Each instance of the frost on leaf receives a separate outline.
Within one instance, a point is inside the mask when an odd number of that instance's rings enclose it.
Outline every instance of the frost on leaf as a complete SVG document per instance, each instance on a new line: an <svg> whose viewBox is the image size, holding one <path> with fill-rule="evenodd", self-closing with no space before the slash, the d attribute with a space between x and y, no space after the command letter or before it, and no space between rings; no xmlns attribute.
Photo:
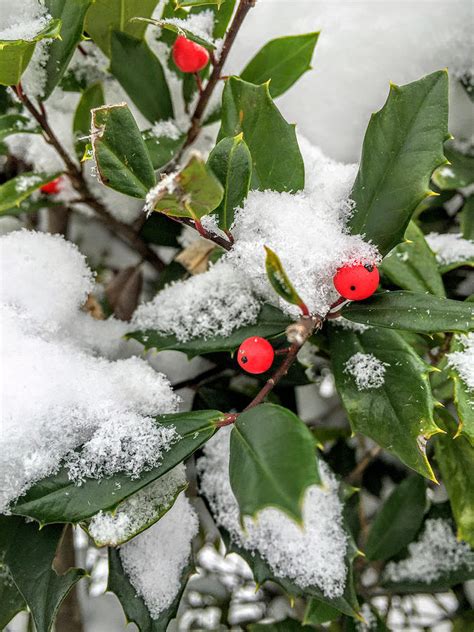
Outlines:
<svg viewBox="0 0 474 632"><path fill-rule="evenodd" d="M90 522L88 530L98 546L116 546L125 542L152 524L173 505L177 493L185 487L186 483L185 469L182 463L156 481L142 489L119 505L118 509L114 512L99 512Z"/></svg>
<svg viewBox="0 0 474 632"><path fill-rule="evenodd" d="M387 364L378 359L372 354L366 354L359 352L349 358L345 364L344 372L350 375L354 378L357 387L359 391L363 390L380 388L384 383L384 378Z"/></svg>
<svg viewBox="0 0 474 632"><path fill-rule="evenodd" d="M137 593L143 598L152 618L157 619L162 611L169 607L179 592L182 574L189 561L191 554L191 541L198 531L198 519L195 511L185 495L181 492L172 508L154 525L120 548L120 556L124 569Z"/></svg>
<svg viewBox="0 0 474 632"><path fill-rule="evenodd" d="M152 301L141 306L136 311L131 327L135 329L154 329L166 334L174 334L181 342L198 337L207 338L218 335L228 335L235 329L243 325L254 323L260 310L260 304L253 292L250 284L243 275L228 264L218 262L208 272L191 277L185 281L172 284L160 292Z"/></svg>
<svg viewBox="0 0 474 632"><path fill-rule="evenodd" d="M154 420L155 415L177 411L178 399L164 375L156 372L144 361L136 357L114 361L93 355L94 338L107 332L109 321L96 321L79 309L93 286L92 275L78 249L61 237L20 230L0 238L2 281L0 288L0 308L2 315L2 362L5 370L2 382L2 432L0 438L0 507L2 512L33 483L56 471L64 460L68 466L71 477L79 482L86 476L103 477L119 471L136 477L142 470L156 466L178 436L172 427L160 427ZM89 341L84 343L80 332L88 330ZM117 333L117 321L111 321L111 331Z"/></svg>
<svg viewBox="0 0 474 632"><path fill-rule="evenodd" d="M408 545L408 557L398 562L388 562L384 572L384 580L390 582L420 582L428 584L432 583L447 573L470 568L474 572L474 563L470 555L470 548L468 544L457 540L449 520L439 518L426 520L424 530L418 540Z"/></svg>
<svg viewBox="0 0 474 632"><path fill-rule="evenodd" d="M463 349L450 353L447 356L449 365L456 369L469 391L474 391L474 333L469 333L469 334L457 336L457 340Z"/></svg>
<svg viewBox="0 0 474 632"><path fill-rule="evenodd" d="M340 597L344 592L347 570L345 560L347 539L342 522L342 505L339 499L337 481L326 465L320 461L319 465L323 486L312 486L307 490L303 507L303 529L279 510L268 507L259 512L255 522L249 516L244 517L244 529L241 525L239 508L229 482L229 445L230 429L224 428L208 442L204 450L204 456L198 462L201 492L206 496L217 524L226 529L235 543L250 551L256 551L267 561L275 576L292 580L302 588L316 585L327 598Z"/></svg>
<svg viewBox="0 0 474 632"><path fill-rule="evenodd" d="M426 236L426 240L435 254L437 262L441 265L447 265L460 262L467 261L474 259L474 241L463 238L461 234L457 233L447 233L445 234L431 233Z"/></svg>

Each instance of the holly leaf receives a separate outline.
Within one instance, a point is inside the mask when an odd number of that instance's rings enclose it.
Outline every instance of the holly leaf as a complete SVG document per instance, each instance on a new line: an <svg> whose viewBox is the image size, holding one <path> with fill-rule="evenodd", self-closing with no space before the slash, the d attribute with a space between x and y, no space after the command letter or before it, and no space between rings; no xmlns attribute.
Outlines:
<svg viewBox="0 0 474 632"><path fill-rule="evenodd" d="M193 154L183 169L173 177L172 183L167 179L157 186L148 198L150 207L156 211L175 217L189 217L195 220L214 211L222 200L224 191L221 183L199 155Z"/></svg>
<svg viewBox="0 0 474 632"><path fill-rule="evenodd" d="M354 432L359 432L369 437L412 469L431 480L436 481L433 471L426 455L426 443L431 436L442 431L436 424L433 417L434 400L431 392L428 374L431 369L416 353L400 334L394 331L372 328L362 333L344 330L334 326L329 333L331 359L337 388ZM369 387L359 386L354 376L348 369L348 362L356 353L370 354L384 365L383 383L379 386Z"/></svg>
<svg viewBox="0 0 474 632"><path fill-rule="evenodd" d="M14 583L8 568L1 560L0 562L0 630L8 629L7 625L13 618L17 614L22 611L27 609L27 605Z"/></svg>
<svg viewBox="0 0 474 632"><path fill-rule="evenodd" d="M298 306L304 314L308 315L308 309L294 288L289 279L277 254L268 247L264 246L266 253L265 267L267 276L275 292L287 302Z"/></svg>
<svg viewBox="0 0 474 632"><path fill-rule="evenodd" d="M466 239L474 240L474 195L471 195L466 201L460 214L462 236Z"/></svg>
<svg viewBox="0 0 474 632"><path fill-rule="evenodd" d="M432 180L437 187L442 190L451 190L468 187L474 182L474 156L462 153L454 147L452 143L447 143L444 150L448 163L437 168L433 173Z"/></svg>
<svg viewBox="0 0 474 632"><path fill-rule="evenodd" d="M114 593L118 598L126 616L127 623L132 622L136 624L141 632L166 632L169 622L176 617L177 610L188 579L193 570L192 564L189 564L184 570L181 577L181 584L177 595L170 606L160 613L157 619L152 618L144 601L136 592L129 580L123 568L118 550L109 547L108 554L109 570L107 590Z"/></svg>
<svg viewBox="0 0 474 632"><path fill-rule="evenodd" d="M173 107L170 93L161 63L145 41L118 31L113 31L111 35L111 62L110 71L119 82L142 114L151 122L173 118Z"/></svg>
<svg viewBox="0 0 474 632"><path fill-rule="evenodd" d="M18 84L31 59L35 49L36 43L44 39L56 39L60 37L61 21L53 18L48 25L35 36L28 39L6 40L0 40L0 84L7 86Z"/></svg>
<svg viewBox="0 0 474 632"><path fill-rule="evenodd" d="M452 300L421 293L406 291L378 292L365 301L350 304L341 311L342 315L349 320L362 324L429 334L449 331L466 333L474 329L474 306L467 302Z"/></svg>
<svg viewBox="0 0 474 632"><path fill-rule="evenodd" d="M60 522L78 523L88 519L100 511L113 511L123 501L144 487L160 478L178 464L186 459L207 441L215 432L217 423L223 416L221 412L209 410L163 415L156 418L157 423L174 428L181 438L171 445L158 466L144 472L137 478L131 478L122 472L100 480L88 478L79 486L70 480L67 469L65 468L33 485L11 508L13 514L33 518L42 524Z"/></svg>
<svg viewBox="0 0 474 632"><path fill-rule="evenodd" d="M50 96L56 86L60 81L82 37L86 13L91 5L93 0L46 0L45 3L49 14L54 18L59 19L61 23L60 38L55 39L48 48L48 55L45 67L46 79L43 96L45 100Z"/></svg>
<svg viewBox="0 0 474 632"><path fill-rule="evenodd" d="M415 537L421 526L427 505L426 490L426 482L422 477L414 476L409 476L396 487L385 501L376 515L368 536L365 553L369 560L387 560L403 550Z"/></svg>
<svg viewBox="0 0 474 632"><path fill-rule="evenodd" d="M184 7L192 7L203 6L216 5L219 10L222 5L226 0L175 0L176 9L180 9Z"/></svg>
<svg viewBox="0 0 474 632"><path fill-rule="evenodd" d="M0 186L0 216L3 214L12 214L12 209L20 211L20 204L29 197L42 186L54 180L60 176L62 172L58 172L51 174L43 173L25 172L9 180Z"/></svg>
<svg viewBox="0 0 474 632"><path fill-rule="evenodd" d="M129 333L126 337L136 340L142 344L146 350L153 349L157 351L172 350L185 352L189 358L210 353L228 351L234 352L247 337L258 336L269 338L282 334L290 323L289 318L276 308L264 303L255 324L242 326L236 329L228 336L216 336L207 339L195 338L184 342L180 341L173 335L168 335L152 330L137 331Z"/></svg>
<svg viewBox="0 0 474 632"><path fill-rule="evenodd" d="M186 134L180 133L175 137L163 136L165 135L157 136L154 132L152 128L141 132L152 163L155 170L161 169L169 163L183 146L186 139Z"/></svg>
<svg viewBox="0 0 474 632"><path fill-rule="evenodd" d="M41 133L41 129L27 117L17 114L6 114L0 117L0 140L1 140L13 134L26 133L31 133L36 134Z"/></svg>
<svg viewBox="0 0 474 632"><path fill-rule="evenodd" d="M242 205L249 191L252 169L252 159L248 147L243 138L243 133L233 138L224 138L214 147L209 156L207 163L224 188L224 196L215 211L219 219L219 227L224 230L229 229L234 221L234 211Z"/></svg>
<svg viewBox="0 0 474 632"><path fill-rule="evenodd" d="M311 60L320 32L311 33L282 37L271 40L261 48L240 74L241 79L252 84L263 84L270 80L269 89L272 99L286 92L305 72L311 69Z"/></svg>
<svg viewBox="0 0 474 632"><path fill-rule="evenodd" d="M222 119L218 139L226 137L235 137L242 132L251 154L253 163L251 188L263 190L269 189L277 191L297 191L304 188L304 163L296 140L295 126L287 123L276 107L270 95L268 83L257 86L235 77L230 77L226 82L222 99Z"/></svg>
<svg viewBox="0 0 474 632"><path fill-rule="evenodd" d="M109 58L111 54L111 32L116 31L124 32L138 39L143 39L147 26L145 22L131 19L138 16L145 17L151 16L159 0L95 0L87 13L86 18L85 29L94 41Z"/></svg>
<svg viewBox="0 0 474 632"><path fill-rule="evenodd" d="M72 588L86 573L82 569L72 568L63 575L58 575L52 568L57 548L63 535L64 525L52 525L41 529L34 523L28 523L22 518L14 516L0 516L0 551L4 562L8 569L15 584L29 608L37 632L48 632L52 629L55 617L62 602Z"/></svg>
<svg viewBox="0 0 474 632"><path fill-rule="evenodd" d="M102 84L98 82L89 86L82 94L75 112L73 122L73 129L75 140L75 146L76 156L81 160L86 152L86 148L90 146L91 110L100 107L105 103L105 99Z"/></svg>
<svg viewBox="0 0 474 632"><path fill-rule="evenodd" d="M211 51L215 50L216 46L211 39L203 38L202 36L198 35L191 30L184 27L180 24L179 25L175 23L168 18L161 19L141 18L136 17L133 21L148 23L160 28L171 31L177 35L183 36L187 39L196 43Z"/></svg>
<svg viewBox="0 0 474 632"><path fill-rule="evenodd" d="M100 181L105 185L128 196L144 199L149 191L156 184L154 170L143 139L134 118L126 104L122 104L100 107L92 110L92 148Z"/></svg>
<svg viewBox="0 0 474 632"><path fill-rule="evenodd" d="M235 496L239 504L241 516L247 515L255 517L261 509L271 506L279 508L298 523L302 524L302 508L305 492L308 487L321 482L317 468L313 437L304 423L288 409L272 404L262 404L240 414L233 426L230 443L230 483Z"/></svg>
<svg viewBox="0 0 474 632"><path fill-rule="evenodd" d="M459 425L457 435L464 435L474 448L474 394L471 389L470 391L455 365L449 365L446 371L453 384L454 388L454 402L459 418ZM454 336L452 340L449 349L450 353L456 353L464 351L464 345L461 337Z"/></svg>
<svg viewBox="0 0 474 632"><path fill-rule="evenodd" d="M474 448L465 437L458 435L455 421L447 411L442 410L437 413L437 423L446 433L437 437L434 441L436 461L440 470L442 480L446 488L458 531L458 538L467 542L474 548L474 491L472 485L474 474Z"/></svg>
<svg viewBox="0 0 474 632"><path fill-rule="evenodd" d="M442 278L438 269L436 258L427 243L422 232L414 222L410 222L405 233L405 241L397 245L384 259L380 268L384 275L401 288L417 292L428 292L436 296L445 297L445 291Z"/></svg>
<svg viewBox="0 0 474 632"><path fill-rule="evenodd" d="M380 111L372 115L365 135L359 170L350 196L356 205L348 224L351 233L365 235L366 240L371 240L382 254L386 254L402 239L411 217L418 204L431 193L428 187L433 170L446 161L443 152L443 143L448 137L448 76L446 71L438 71L419 80L401 87L391 84L388 99Z"/></svg>

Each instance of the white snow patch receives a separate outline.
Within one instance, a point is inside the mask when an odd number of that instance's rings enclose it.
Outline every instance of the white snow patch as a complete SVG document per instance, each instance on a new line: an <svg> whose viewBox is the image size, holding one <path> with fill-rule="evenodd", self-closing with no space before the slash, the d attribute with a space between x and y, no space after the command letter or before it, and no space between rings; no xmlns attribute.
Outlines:
<svg viewBox="0 0 474 632"><path fill-rule="evenodd" d="M370 326L359 323L354 322L349 320L344 317L340 317L333 320L332 324L341 328L348 331L352 331L358 333L362 333L370 329Z"/></svg>
<svg viewBox="0 0 474 632"><path fill-rule="evenodd" d="M51 18L48 14L44 5L36 0L21 0L21 2L9 0L0 0L0 40L32 40L40 31L46 27Z"/></svg>
<svg viewBox="0 0 474 632"><path fill-rule="evenodd" d="M474 258L474 241L463 238L461 234L457 233L447 233L443 234L431 233L426 236L426 240L435 254L437 262L441 265L448 265L452 263L466 261Z"/></svg>
<svg viewBox="0 0 474 632"><path fill-rule="evenodd" d="M384 377L388 364L381 361L372 354L366 354L359 352L349 358L345 364L344 372L348 373L354 378L358 390L377 389L384 385Z"/></svg>
<svg viewBox="0 0 474 632"><path fill-rule="evenodd" d="M250 284L243 275L230 265L218 261L208 272L193 276L184 281L174 283L158 293L153 300L140 306L135 312L131 325L131 329L154 329L166 334L174 334L181 342L197 337L207 338L218 335L228 336L237 327L255 322L260 310L260 304L253 294Z"/></svg>
<svg viewBox="0 0 474 632"><path fill-rule="evenodd" d="M163 454L179 436L173 428L157 426L154 415L176 411L179 401L164 375L156 372L144 361L134 357L113 362L90 354L93 346L99 352L101 343L95 344L91 317L79 310L92 286L92 275L78 249L58 236L18 230L0 238L1 256L0 308L2 313L1 343L4 372L1 387L2 432L0 439L0 510L5 511L10 503L36 481L56 471L64 458L67 463L71 477L78 481L87 476L101 477L120 471L133 476L158 464ZM107 327L107 321L98 323L97 336L102 335ZM81 339L83 329L90 330L87 345ZM117 322L112 321L112 329L117 332ZM83 452L73 452L83 444ZM110 336L106 346L113 346Z"/></svg>
<svg viewBox="0 0 474 632"><path fill-rule="evenodd" d="M160 23L173 25L180 30L184 29L191 32L194 35L209 42L213 43L212 35L214 27L214 15L212 11L208 10L207 10L194 14L190 14L186 19L176 18L172 18L160 19Z"/></svg>
<svg viewBox="0 0 474 632"><path fill-rule="evenodd" d="M159 121L154 123L151 129L151 134L157 138L163 137L168 138L172 140L177 140L183 132L177 127L176 122L171 119L164 121Z"/></svg>
<svg viewBox="0 0 474 632"><path fill-rule="evenodd" d="M458 336L457 339L460 343L462 347L462 350L447 354L448 364L456 369L469 390L474 392L474 331L465 335Z"/></svg>
<svg viewBox="0 0 474 632"><path fill-rule="evenodd" d="M450 521L440 518L426 520L424 530L418 540L408 545L409 554L407 558L398 562L388 562L384 572L384 579L392 582L417 581L428 584L432 583L447 573L466 567L474 569L474 564L470 556L470 548L467 543L458 541L452 528Z"/></svg>
<svg viewBox="0 0 474 632"><path fill-rule="evenodd" d="M109 545L114 546L125 542L147 527L172 506L179 489L186 485L185 466L181 463L156 481L147 486L119 505L118 509L114 512L100 512L94 516L89 525L89 532L99 546Z"/></svg>
<svg viewBox="0 0 474 632"><path fill-rule="evenodd" d="M191 554L191 541L198 531L198 518L188 499L182 492L173 506L157 523L135 538L120 548L120 556L124 569L137 593L143 598L152 618L157 619L162 611L170 606L180 589L181 577Z"/></svg>
<svg viewBox="0 0 474 632"><path fill-rule="evenodd" d="M289 578L302 588L313 585L317 585L328 599L343 595L347 571L345 561L347 537L343 528L342 505L338 497L338 485L335 477L324 463L319 463L323 486L311 486L306 492L303 507L303 529L278 509L266 508L260 511L256 521L245 515L243 529L240 523L239 508L229 482L229 452L230 428L223 428L205 445L203 457L197 462L201 491L207 498L217 524L225 528L237 544L251 551L257 552L267 561L276 577Z"/></svg>

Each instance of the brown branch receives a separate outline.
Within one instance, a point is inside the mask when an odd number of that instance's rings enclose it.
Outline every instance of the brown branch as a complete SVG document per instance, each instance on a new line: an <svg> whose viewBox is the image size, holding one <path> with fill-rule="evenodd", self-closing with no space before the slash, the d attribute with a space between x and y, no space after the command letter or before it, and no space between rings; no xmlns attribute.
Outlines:
<svg viewBox="0 0 474 632"><path fill-rule="evenodd" d="M216 61L211 74L207 83L201 94L191 119L191 125L188 131L187 137L183 147L183 150L194 142L200 131L202 119L215 87L220 79L222 69L231 49L235 39L246 16L250 9L255 6L256 0L240 0L239 4L229 29L226 35L220 56Z"/></svg>
<svg viewBox="0 0 474 632"><path fill-rule="evenodd" d="M183 217L179 217L167 216L172 220L179 223L190 227L196 230L203 238L207 239L212 242L228 251L232 249L233 242L222 237L211 231L206 230L201 224L196 222L190 218Z"/></svg>
<svg viewBox="0 0 474 632"><path fill-rule="evenodd" d="M368 451L357 465L349 474L346 478L346 483L353 483L359 481L367 467L368 467L374 458L381 452L382 448L379 446L375 446Z"/></svg>
<svg viewBox="0 0 474 632"><path fill-rule="evenodd" d="M162 271L166 265L161 259L137 233L132 227L114 218L103 204L92 194L81 170L71 158L53 131L49 124L44 106L41 103L39 111L23 91L20 83L15 88L15 92L25 107L40 125L43 131L43 135L47 143L53 147L64 163L66 168L66 173L74 188L80 195L80 201L91 207L97 214L103 223L122 241L139 253L141 257L153 265L157 271Z"/></svg>

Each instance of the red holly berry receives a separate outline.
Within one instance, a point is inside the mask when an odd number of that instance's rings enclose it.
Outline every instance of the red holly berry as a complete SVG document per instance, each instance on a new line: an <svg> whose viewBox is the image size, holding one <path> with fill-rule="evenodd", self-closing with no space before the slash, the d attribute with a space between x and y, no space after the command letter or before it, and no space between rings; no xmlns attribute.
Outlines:
<svg viewBox="0 0 474 632"><path fill-rule="evenodd" d="M43 185L40 187L40 191L46 194L56 194L60 192L61 188L61 177L58 177L52 181Z"/></svg>
<svg viewBox="0 0 474 632"><path fill-rule="evenodd" d="M192 73L198 72L206 66L209 60L209 53L204 47L190 40L183 36L178 36L173 46L172 53L174 62L181 72Z"/></svg>
<svg viewBox="0 0 474 632"><path fill-rule="evenodd" d="M243 341L239 348L237 356L237 361L242 369L249 373L256 374L263 373L269 369L273 362L275 353L271 344L265 339L261 337L250 337Z"/></svg>
<svg viewBox="0 0 474 632"><path fill-rule="evenodd" d="M343 266L337 270L333 280L336 289L340 295L347 299L354 300L362 300L367 298L375 292L379 283L379 273L376 266L368 264L364 265L360 264Z"/></svg>

